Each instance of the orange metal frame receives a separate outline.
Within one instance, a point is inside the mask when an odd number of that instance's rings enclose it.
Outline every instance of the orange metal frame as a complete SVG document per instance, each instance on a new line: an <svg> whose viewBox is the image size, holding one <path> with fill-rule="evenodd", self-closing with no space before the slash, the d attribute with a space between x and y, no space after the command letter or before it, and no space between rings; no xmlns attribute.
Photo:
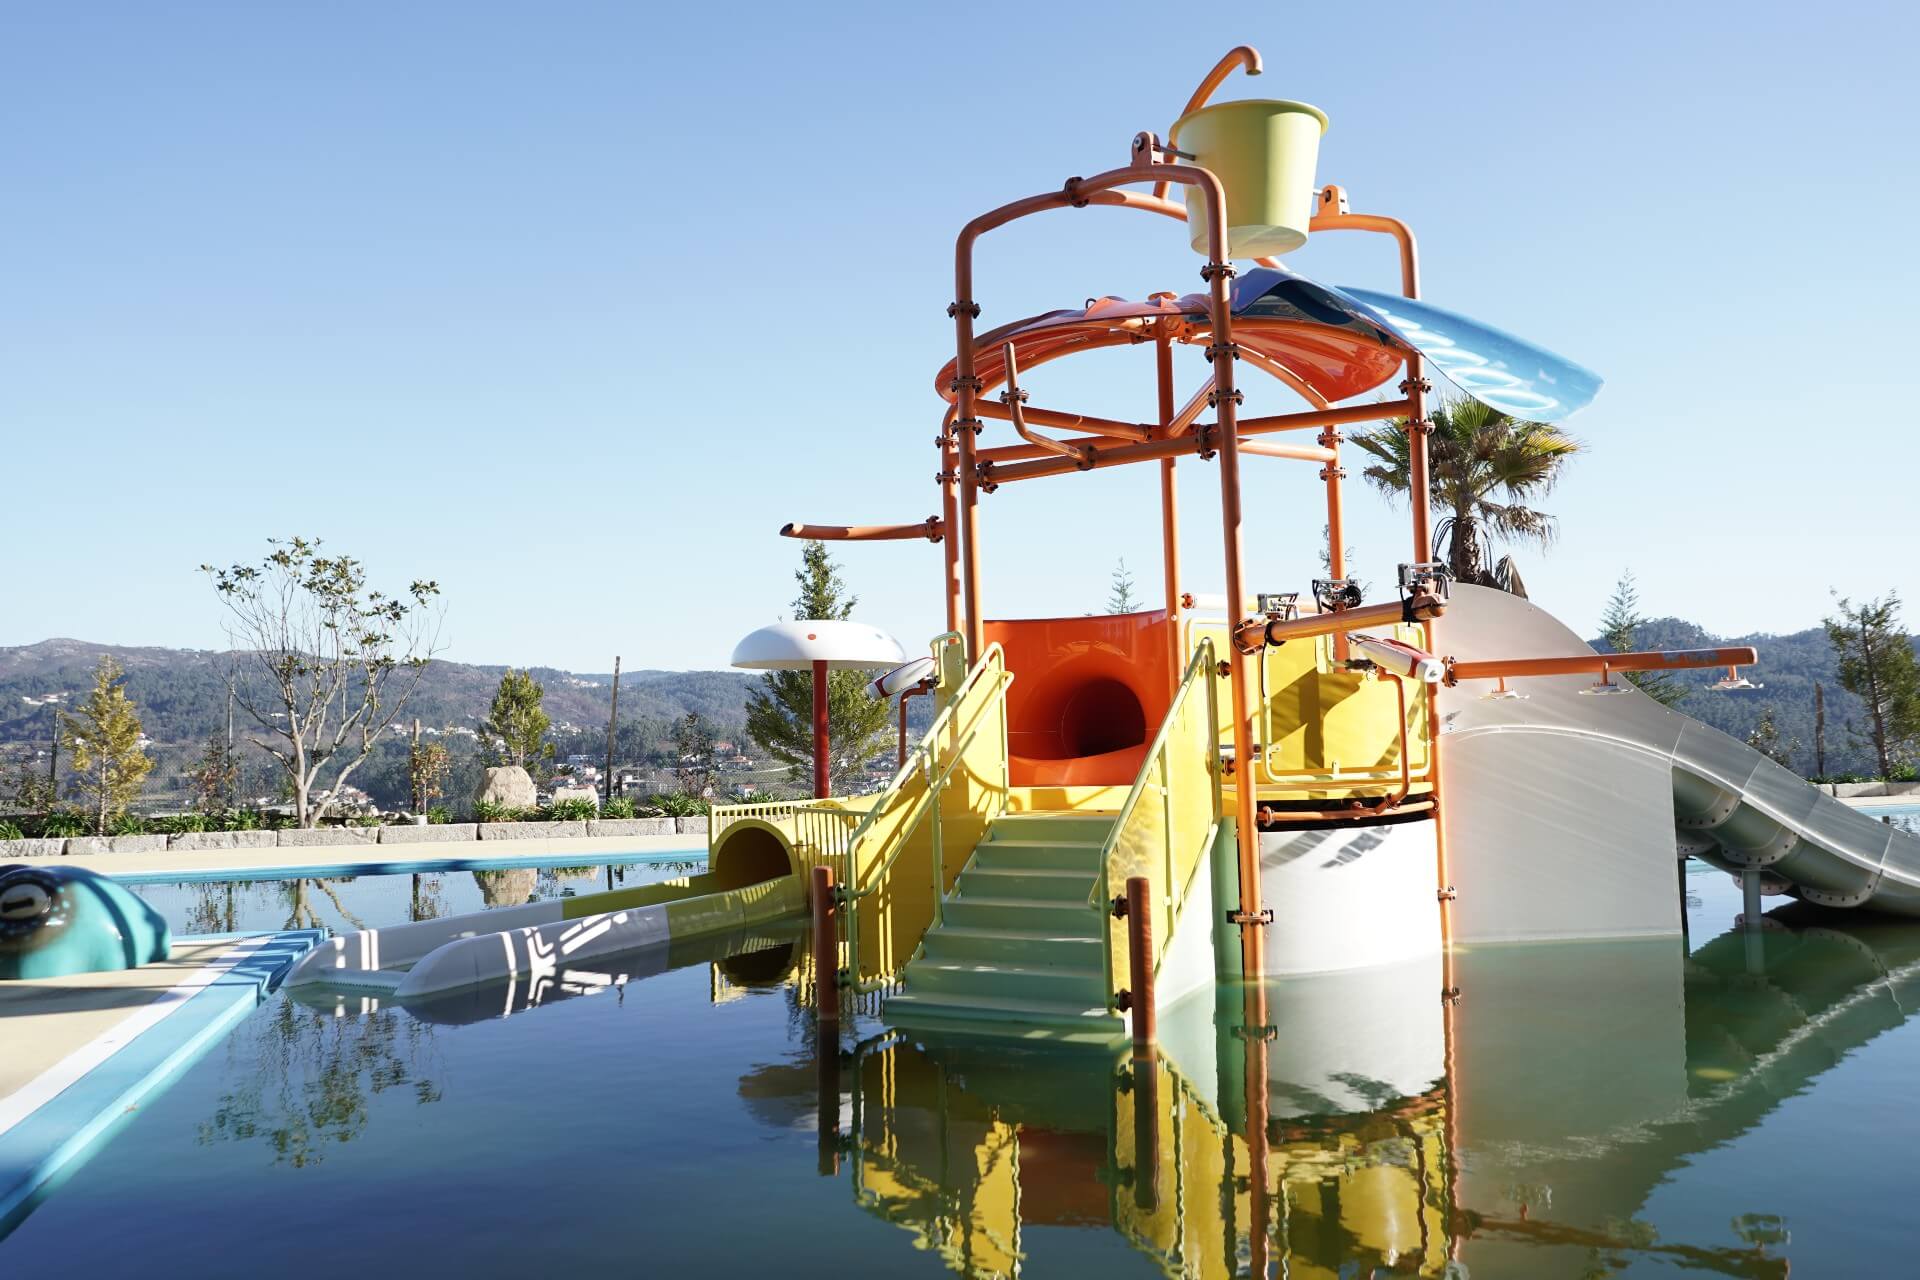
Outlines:
<svg viewBox="0 0 1920 1280"><path fill-rule="evenodd" d="M1242 454L1316 463L1324 486L1330 577L1343 578L1346 570L1340 428L1349 423L1401 419L1408 432L1411 492L1428 493L1428 383L1418 353L1405 353L1399 400L1337 408L1282 361L1234 340L1223 186L1213 173L1184 160L1170 142L1146 132L1134 136L1129 164L997 207L965 223L955 242L953 318L956 356L942 394L949 401L938 432L940 514L918 523L872 526L787 525L786 536L846 541L926 539L941 545L946 628L963 636L969 661L982 654L985 617L981 577L981 497L1008 483L1142 462L1158 462L1165 604L1169 620L1192 608L1192 597L1182 592L1176 462L1190 456L1219 462L1222 550L1232 643L1228 648L1234 759L1252 760L1250 655L1271 640L1330 633L1343 657L1348 630L1410 616L1423 621L1440 614L1438 601L1404 615L1400 605L1363 607L1332 615L1281 621L1246 616L1240 462ZM1133 209L1185 221L1187 206L1166 198L1176 184L1198 191L1206 219L1206 321L1179 312L1167 294L1148 299L1168 313L1128 311L1124 328L1077 330L1069 339L1041 343L1023 357L1028 368L1072 352L1151 342L1157 372L1153 420L1133 423L1030 404L1013 343L990 333L984 345L975 336L974 246L985 233L1045 210L1099 206ZM1256 788L1237 787L1240 940L1246 992L1248 1142L1254 1221L1266 1222L1266 1024ZM1402 711L1400 783L1377 809L1434 808L1443 947L1451 939L1447 853L1439 824L1441 756L1432 686L1426 687L1430 800L1410 804L1404 682L1396 679ZM1322 188L1310 232L1355 231L1391 236L1398 247L1402 293L1419 297L1418 250L1411 229L1395 218L1352 212L1340 186ZM1235 371L1242 360L1300 394L1310 406L1302 412L1243 418ZM1202 340L1212 371L1199 391L1177 408L1171 345ZM1192 94L1181 115L1200 109L1234 70L1260 74L1258 51L1241 45L1219 60ZM1412 501L1413 562L1433 559L1430 505ZM1520 663L1452 664L1450 676L1549 674ZM978 438L986 419L1012 423L1019 442L982 448ZM1280 444L1259 437L1293 430L1317 430L1314 444ZM1266 1264L1265 1231L1253 1231L1253 1265L1263 1274ZM1174 645L1168 687L1179 679L1182 657ZM1653 655L1615 655L1615 670ZM1722 650L1712 665L1753 660L1734 656ZM1445 988L1454 988L1449 949ZM1005 388L996 400L985 395L990 385ZM1151 183L1151 193L1125 189ZM1213 421L1197 420L1211 406Z"/></svg>
<svg viewBox="0 0 1920 1280"><path fill-rule="evenodd" d="M1234 343L1230 283L1235 273L1226 256L1223 188L1214 173L1189 163L1151 132L1135 135L1129 164L991 209L968 222L956 238L952 305L956 354L944 393L950 401L938 433L940 514L918 523L874 526L787 525L783 535L841 541L928 540L941 544L947 627L963 635L970 660L982 652L984 619L981 561L981 497L1007 483L1143 462L1159 463L1164 587L1168 617L1179 617L1182 607L1176 460L1190 456L1219 461L1226 596L1236 616L1245 606L1240 459L1243 454L1317 463L1325 491L1331 577L1345 576L1340 426L1399 418L1408 423L1413 491L1427 485L1426 398L1431 390L1416 354L1407 354L1399 400L1335 408L1282 363ZM1125 333L1094 334L1043 352L1032 362L1104 346L1151 341L1155 352L1157 403L1152 422L1128 422L1030 404L1013 342L996 343L998 399L987 397L975 332L974 245L988 232L1044 210L1098 206L1130 208L1185 221L1187 207L1166 197L1175 184L1198 190L1207 220L1207 316L1203 327L1212 374L1184 406L1177 408L1170 348L1174 341L1197 341L1196 320L1176 312L1142 317ZM1243 959L1248 973L1261 973L1257 795L1249 786L1237 789ZM1418 248L1410 230L1397 219L1351 212L1339 186L1322 190L1310 231L1349 230L1391 235L1399 247L1402 291L1418 297ZM1242 359L1301 394L1311 406L1304 412L1242 418L1234 372ZM1251 758L1249 648L1236 643L1229 652L1234 758ZM1201 107L1236 68L1259 75L1260 55L1244 45L1222 57L1191 96L1183 115ZM1429 505L1413 502L1412 533L1416 562L1431 558ZM986 419L1011 422L1020 443L982 448L978 439ZM1343 648L1347 626L1377 624L1380 607L1354 611L1326 628ZM1318 430L1314 444L1282 444L1257 438L1292 430ZM1428 747L1437 804L1439 758L1431 702ZM1236 635L1263 629L1267 620L1235 617ZM1443 845L1438 869L1443 896L1447 880ZM1125 189L1150 182L1151 194ZM1042 427L1081 434L1044 435ZM1167 678L1177 680L1178 654ZM1209 406L1214 420L1197 421Z"/></svg>

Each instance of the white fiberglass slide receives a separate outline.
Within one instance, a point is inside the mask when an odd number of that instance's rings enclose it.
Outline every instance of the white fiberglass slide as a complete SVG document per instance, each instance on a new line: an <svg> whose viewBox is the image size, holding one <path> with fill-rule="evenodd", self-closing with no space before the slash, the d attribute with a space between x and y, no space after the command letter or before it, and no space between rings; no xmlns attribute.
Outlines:
<svg viewBox="0 0 1920 1280"><path fill-rule="evenodd" d="M1456 935L1464 940L1618 935L1679 929L1675 858L1691 855L1728 870L1759 869L1767 893L1787 893L1813 903L1920 915L1920 839L1840 802L1739 741L1662 705L1615 676L1619 692L1591 694L1597 675L1509 679L1504 697L1493 680L1469 680L1441 690L1443 810L1452 877L1458 890ZM1557 619L1525 600L1488 588L1458 586L1434 636L1437 652L1461 660L1582 655L1595 652ZM1754 692L1701 692L1693 697L1756 697Z"/></svg>

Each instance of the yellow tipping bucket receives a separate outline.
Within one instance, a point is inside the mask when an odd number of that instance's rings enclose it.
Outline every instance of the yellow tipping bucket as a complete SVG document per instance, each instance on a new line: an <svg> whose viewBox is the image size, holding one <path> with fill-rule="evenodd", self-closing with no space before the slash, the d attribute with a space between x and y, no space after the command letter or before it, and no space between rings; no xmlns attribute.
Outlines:
<svg viewBox="0 0 1920 1280"><path fill-rule="evenodd" d="M1312 211L1318 146L1329 120L1321 110L1303 103L1278 100L1244 100L1210 105L1181 118L1173 127L1170 143L1218 176L1226 192L1229 259L1268 257L1292 251L1305 243ZM1204 255L1208 250L1205 202L1198 187L1185 187L1191 245Z"/></svg>

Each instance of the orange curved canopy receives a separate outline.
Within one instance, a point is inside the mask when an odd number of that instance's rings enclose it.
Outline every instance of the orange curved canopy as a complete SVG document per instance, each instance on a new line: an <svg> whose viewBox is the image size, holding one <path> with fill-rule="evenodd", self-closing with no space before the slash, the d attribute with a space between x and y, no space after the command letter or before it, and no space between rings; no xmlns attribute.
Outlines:
<svg viewBox="0 0 1920 1280"><path fill-rule="evenodd" d="M1155 294L1144 302L1104 296L1083 309L1048 312L993 329L975 338L975 368L985 390L1005 383L1004 345L1011 341L1023 369L1082 351L1151 341L1163 336L1183 344L1205 344L1212 338L1205 294ZM1235 314L1232 339L1243 348L1283 368L1329 402L1338 402L1381 386L1400 369L1408 349L1383 327L1349 319L1338 325L1291 315ZM935 385L949 403L956 397L949 384L956 371L952 359L939 372Z"/></svg>

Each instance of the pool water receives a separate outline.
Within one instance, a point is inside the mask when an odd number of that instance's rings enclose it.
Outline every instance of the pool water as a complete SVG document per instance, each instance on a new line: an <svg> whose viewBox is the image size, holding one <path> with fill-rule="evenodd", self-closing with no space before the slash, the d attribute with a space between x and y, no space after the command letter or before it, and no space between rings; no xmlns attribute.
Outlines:
<svg viewBox="0 0 1920 1280"><path fill-rule="evenodd" d="M177 935L184 934L328 927L338 932L381 927L649 883L704 871L704 851L681 856L637 855L576 867L527 866L396 874L318 876L265 880L201 878L181 882L129 883L129 888L161 912Z"/></svg>
<svg viewBox="0 0 1920 1280"><path fill-rule="evenodd" d="M1147 1276L1550 1276L1906 1274L1911 1268L1910 1179L1920 1127L1908 1099L1920 1067L1920 927L1850 916L1747 935L1730 931L1740 895L1727 876L1696 866L1687 879L1690 939L1471 948L1456 956L1457 1003L1441 1001L1438 966L1269 983L1270 1036L1246 1028L1241 991L1222 991L1217 1021L1163 1010L1165 1050L1150 1061L913 1045L888 1032L867 1007L851 1009L827 1055L794 978L805 948L797 931L678 947L605 988L407 1009L370 1000L278 995L140 1114L0 1245L4 1275L249 1277L319 1269L362 1279L414 1275Z"/></svg>

